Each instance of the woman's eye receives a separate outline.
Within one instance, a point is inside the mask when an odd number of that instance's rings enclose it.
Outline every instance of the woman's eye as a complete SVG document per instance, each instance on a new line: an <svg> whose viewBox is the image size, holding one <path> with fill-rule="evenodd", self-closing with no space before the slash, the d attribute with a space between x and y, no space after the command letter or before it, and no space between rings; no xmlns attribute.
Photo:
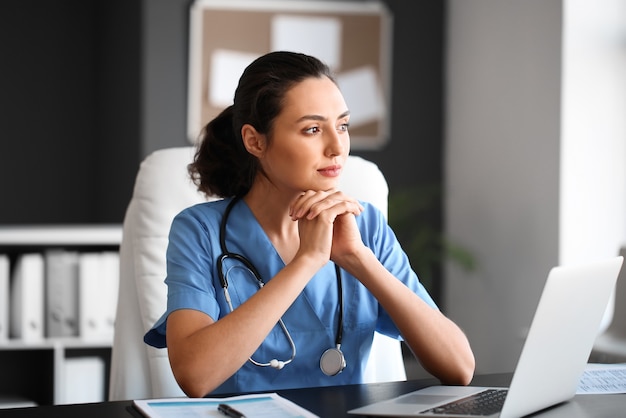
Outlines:
<svg viewBox="0 0 626 418"><path fill-rule="evenodd" d="M345 123L340 125L339 126L338 130L342 132L347 132L349 127L349 123Z"/></svg>
<svg viewBox="0 0 626 418"><path fill-rule="evenodd" d="M314 134L319 132L320 131L319 127L315 126L317 127L312 127L305 130L305 133L310 134Z"/></svg>

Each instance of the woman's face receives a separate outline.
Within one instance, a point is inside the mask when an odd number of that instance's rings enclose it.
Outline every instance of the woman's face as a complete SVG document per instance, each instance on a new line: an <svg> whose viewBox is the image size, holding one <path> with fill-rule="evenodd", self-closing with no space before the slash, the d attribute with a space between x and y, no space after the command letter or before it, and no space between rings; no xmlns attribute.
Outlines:
<svg viewBox="0 0 626 418"><path fill-rule="evenodd" d="M292 87L285 95L283 109L273 122L272 137L268 147L260 160L266 175L274 185L291 189L295 194L307 190L328 190L336 187L350 148L348 128L349 112L343 96L334 82L326 77L306 79Z"/></svg>

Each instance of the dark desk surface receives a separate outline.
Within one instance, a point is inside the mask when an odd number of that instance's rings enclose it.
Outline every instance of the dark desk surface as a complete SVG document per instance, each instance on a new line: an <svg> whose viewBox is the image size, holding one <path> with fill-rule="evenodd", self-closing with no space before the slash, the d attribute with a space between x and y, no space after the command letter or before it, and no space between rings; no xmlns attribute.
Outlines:
<svg viewBox="0 0 626 418"><path fill-rule="evenodd" d="M357 418L347 414L348 410L371 403L387 399L437 383L437 381L429 379L400 382L395 382L320 388L312 388L277 391L280 395L298 404L323 418ZM70 418L86 417L91 418L143 418L132 406L132 400L89 404L47 406L0 410L0 418L16 418L20 417L37 418L61 417ZM571 401L534 415L543 418L613 418L624 415L626 404L626 395L578 395ZM471 384L485 386L508 386L511 374L476 376Z"/></svg>

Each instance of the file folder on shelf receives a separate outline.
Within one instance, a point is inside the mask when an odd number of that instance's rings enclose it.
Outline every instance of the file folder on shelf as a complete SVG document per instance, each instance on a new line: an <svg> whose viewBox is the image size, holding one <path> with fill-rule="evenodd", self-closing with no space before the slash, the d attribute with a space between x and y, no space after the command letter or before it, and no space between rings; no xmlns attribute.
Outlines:
<svg viewBox="0 0 626 418"><path fill-rule="evenodd" d="M61 250L50 250L45 253L45 275L46 301L45 309L46 331L46 337L69 337L78 336L78 253Z"/></svg>
<svg viewBox="0 0 626 418"><path fill-rule="evenodd" d="M44 335L44 261L42 253L26 253L18 257L11 282L10 321L10 336L25 341L39 341L43 339Z"/></svg>
<svg viewBox="0 0 626 418"><path fill-rule="evenodd" d="M119 284L119 254L115 252L108 252L83 253L79 257L79 297L79 334L82 338L90 340L112 340L117 302L117 295Z"/></svg>
<svg viewBox="0 0 626 418"><path fill-rule="evenodd" d="M9 278L10 272L9 257L4 254L0 254L0 342L8 340L9 334L9 303L10 299L9 294Z"/></svg>

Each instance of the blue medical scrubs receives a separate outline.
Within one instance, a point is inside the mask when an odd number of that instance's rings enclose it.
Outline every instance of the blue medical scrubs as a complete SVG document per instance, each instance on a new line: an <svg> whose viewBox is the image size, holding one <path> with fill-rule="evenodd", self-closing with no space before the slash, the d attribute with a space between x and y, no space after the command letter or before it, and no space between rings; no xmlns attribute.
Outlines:
<svg viewBox="0 0 626 418"><path fill-rule="evenodd" d="M329 377L320 370L319 363L322 353L335 345L339 314L338 288L334 265L329 261L311 280L282 318L295 344L297 353L293 361L280 370L269 367L260 367L248 362L236 373L212 393L234 393L292 388L361 383L375 330L392 337L401 339L398 329L378 302L360 282L345 271L342 271L344 306L342 348L347 365L341 374ZM217 320L230 313L218 276L217 261L222 252L219 241L219 230L222 217L230 199L199 204L186 209L176 216L172 224L167 253L167 278L168 292L167 311L144 337L146 343L159 348L165 347L166 318L172 312L179 309L196 309ZM245 202L241 199L233 208L226 225L226 245L229 252L242 254L255 266L264 282L272 279L285 265ZM365 209L356 219L364 244L369 247L388 270L431 306L437 307L410 267L408 259L381 212L372 205L362 202ZM235 309L258 290L257 278L241 263L228 260L224 263L224 270L227 274L229 292ZM252 357L256 362L267 363L272 359L288 360L293 351L282 329L277 324Z"/></svg>

